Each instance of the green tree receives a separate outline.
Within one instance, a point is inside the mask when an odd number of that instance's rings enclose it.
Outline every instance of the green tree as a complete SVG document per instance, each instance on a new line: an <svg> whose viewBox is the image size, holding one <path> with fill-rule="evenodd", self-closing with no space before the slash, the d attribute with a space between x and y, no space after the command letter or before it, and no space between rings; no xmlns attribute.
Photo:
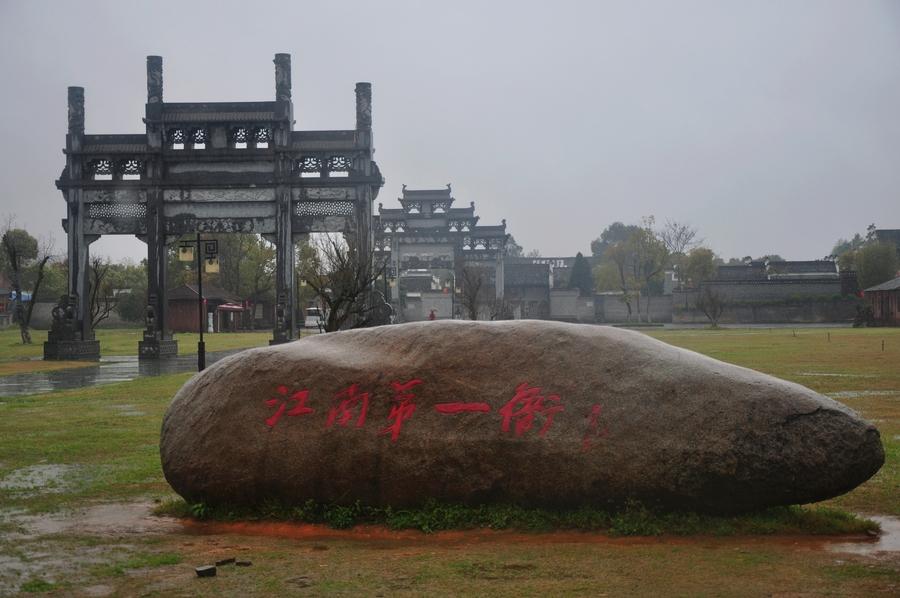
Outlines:
<svg viewBox="0 0 900 598"><path fill-rule="evenodd" d="M695 287L702 281L711 279L715 276L716 268L716 257L713 251L704 247L699 247L690 251L681 270L681 274L684 281Z"/></svg>
<svg viewBox="0 0 900 598"><path fill-rule="evenodd" d="M619 285L623 294L622 299L626 304L629 320L632 314L632 305L636 306L638 319L641 320L642 309L649 321L651 294L661 289L662 273L669 260L669 253L664 243L653 229L654 220L652 216L644 219L641 226L631 226L629 235L626 239L614 242L603 250L604 257L614 263L619 276Z"/></svg>
<svg viewBox="0 0 900 598"><path fill-rule="evenodd" d="M602 257L607 249L613 245L627 240L639 227L635 225L626 225L618 221L611 224L604 229L599 237L591 242L591 247L592 255L596 258Z"/></svg>
<svg viewBox="0 0 900 598"><path fill-rule="evenodd" d="M696 300L696 307L707 316L710 321L712 328L718 328L718 322L725 309L726 303L724 296L709 287L704 287L700 293Z"/></svg>
<svg viewBox="0 0 900 598"><path fill-rule="evenodd" d="M840 270L845 271L855 270L855 262L856 252L864 246L866 240L857 232L850 240L840 239L836 242L832 249L831 256L836 259Z"/></svg>
<svg viewBox="0 0 900 598"><path fill-rule="evenodd" d="M524 254L524 250L522 246L518 244L513 236L509 235L506 245L506 255L510 257L522 257Z"/></svg>
<svg viewBox="0 0 900 598"><path fill-rule="evenodd" d="M147 269L146 260L142 260L139 264L128 262L112 265L110 274L109 287L115 299L115 311L123 320L131 322L142 322L145 316L147 297Z"/></svg>
<svg viewBox="0 0 900 598"><path fill-rule="evenodd" d="M618 270L614 261L610 259L605 259L593 268L593 276L595 283L595 290L598 292L606 292L620 290L620 280Z"/></svg>
<svg viewBox="0 0 900 598"><path fill-rule="evenodd" d="M859 284L863 289L883 283L896 277L899 268L897 248L890 243L876 241L867 243L856 252L855 261Z"/></svg>
<svg viewBox="0 0 900 598"><path fill-rule="evenodd" d="M570 274L568 284L568 288L573 289L577 288L580 292L580 296L592 296L594 289L594 281L590 265L581 252L577 252Z"/></svg>

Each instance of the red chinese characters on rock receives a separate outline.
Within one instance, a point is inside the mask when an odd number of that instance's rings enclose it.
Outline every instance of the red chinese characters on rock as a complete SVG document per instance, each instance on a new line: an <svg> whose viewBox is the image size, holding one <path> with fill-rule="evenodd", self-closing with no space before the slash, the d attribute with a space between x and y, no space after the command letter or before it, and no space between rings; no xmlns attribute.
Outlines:
<svg viewBox="0 0 900 598"><path fill-rule="evenodd" d="M325 427L331 427L336 423L341 426L347 426L350 421L354 416L354 410L358 410L358 415L356 419L355 427L360 429L364 425L368 411L370 394L367 392L361 392L358 384L353 384L334 396L334 403L329 412Z"/></svg>
<svg viewBox="0 0 900 598"><path fill-rule="evenodd" d="M514 396L499 409L501 432L519 437L534 429L538 437L544 437L552 425L556 414L566 410L559 395L544 393L541 387L524 382L516 386ZM334 395L325 423L325 429L337 426L361 429L365 426L370 406L371 393L363 390L359 384L354 383ZM389 435L391 443L397 443L405 422L411 419L417 409L415 389L424 383L421 379L413 378L406 381L391 381L393 396L389 397L390 410L388 415L389 425L379 431L379 435ZM276 410L264 421L270 429L274 428L283 416L292 417L314 414L316 410L306 404L311 392L307 389L297 390L291 393L287 385L278 385L275 390L276 396L266 400L266 405ZM594 403L585 418L586 425L581 440L581 451L586 452L592 448L594 442L608 434L608 428L601 424L602 406ZM433 408L438 413L444 415L491 413L492 409L489 403L458 401L434 404Z"/></svg>
<svg viewBox="0 0 900 598"><path fill-rule="evenodd" d="M586 452L590 450L594 440L604 437L608 434L608 429L606 426L600 427L600 418L602 411L602 406L599 404L594 404L586 418L587 422L587 428L582 440L582 452Z"/></svg>
<svg viewBox="0 0 900 598"><path fill-rule="evenodd" d="M544 425L538 430L538 436L543 437L551 426L555 414L564 410L560 397L556 395L542 396L540 387L533 387L526 383L521 383L516 388L515 395L499 411L502 416L501 429L504 433L509 432L513 419L515 419L514 433L518 438L533 427L536 416L541 416Z"/></svg>
<svg viewBox="0 0 900 598"><path fill-rule="evenodd" d="M296 391L288 397L289 390L287 386L283 385L279 385L275 390L279 397L267 399L266 404L270 407L279 406L274 414L264 421L270 428L274 427L284 414L289 417L294 417L314 413L314 409L306 406L306 402L309 396L309 391L306 389ZM288 401L292 401L297 404L285 413Z"/></svg>
<svg viewBox="0 0 900 598"><path fill-rule="evenodd" d="M391 408L388 419L393 420L391 424L382 430L381 429L380 435L391 434L391 442L396 442L398 438L404 421L410 419L416 410L416 406L413 401L415 396L411 389L424 382L420 379L413 379L406 382L402 382L392 381L391 385L395 393L391 400L394 404Z"/></svg>
<svg viewBox="0 0 900 598"><path fill-rule="evenodd" d="M440 413L445 414L453 414L467 412L490 412L490 406L486 403L481 403L475 402L471 403L459 402L452 402L450 403L443 403L435 405L435 410Z"/></svg>

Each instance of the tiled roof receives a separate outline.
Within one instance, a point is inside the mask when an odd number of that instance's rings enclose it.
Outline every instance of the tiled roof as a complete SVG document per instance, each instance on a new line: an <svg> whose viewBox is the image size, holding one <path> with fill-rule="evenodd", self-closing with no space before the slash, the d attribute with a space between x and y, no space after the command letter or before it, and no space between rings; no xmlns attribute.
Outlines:
<svg viewBox="0 0 900 598"><path fill-rule="evenodd" d="M241 112L167 112L163 114L163 122L207 122L214 121L237 122L274 120L274 113L270 111L256 112Z"/></svg>
<svg viewBox="0 0 900 598"><path fill-rule="evenodd" d="M898 277L893 279L875 286L865 289L865 293L876 291L883 291L900 290L900 277Z"/></svg>
<svg viewBox="0 0 900 598"><path fill-rule="evenodd" d="M148 151L147 144L92 144L90 145L86 145L82 148L84 153L144 153Z"/></svg>

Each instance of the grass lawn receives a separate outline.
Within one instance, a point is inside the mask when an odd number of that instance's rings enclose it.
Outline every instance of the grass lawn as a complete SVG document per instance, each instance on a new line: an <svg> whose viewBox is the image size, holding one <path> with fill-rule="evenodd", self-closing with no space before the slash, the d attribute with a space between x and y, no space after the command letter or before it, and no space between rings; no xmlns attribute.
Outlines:
<svg viewBox="0 0 900 598"><path fill-rule="evenodd" d="M46 362L38 360L43 356L43 343L46 339L46 331L32 330L33 343L29 345L22 345L17 327L0 330L0 375L63 369L89 365L93 362L60 361ZM101 356L116 356L137 355L138 341L142 339L143 329L98 329L95 336L101 342ZM204 334L207 352L263 346L267 345L272 336L270 330L249 332ZM179 343L179 355L196 354L199 334L193 333L178 333L174 337Z"/></svg>
<svg viewBox="0 0 900 598"><path fill-rule="evenodd" d="M160 421L171 397L190 374L180 374L44 395L0 399L0 596L17 590L53 594L238 596L307 593L314 595L537 595L546 593L604 595L686 594L691 595L833 594L865 596L900 593L900 556L896 553L869 556L829 552L825 540L812 536L715 535L650 537L646 538L611 538L605 534L572 532L537 534L472 530L429 533L368 528L338 532L319 527L272 524L197 523L188 525L149 519L143 534L127 534L115 527L119 513L139 501L150 503L173 498L159 467L158 442ZM871 481L828 505L867 514L900 516L900 330L786 330L654 331L648 333L662 340L804 384L851 406L878 425L886 448L887 463ZM216 579L196 579L192 567L233 556L253 562L251 567L222 566ZM133 346L125 335L119 346ZM4 354L10 337L2 336Z"/></svg>

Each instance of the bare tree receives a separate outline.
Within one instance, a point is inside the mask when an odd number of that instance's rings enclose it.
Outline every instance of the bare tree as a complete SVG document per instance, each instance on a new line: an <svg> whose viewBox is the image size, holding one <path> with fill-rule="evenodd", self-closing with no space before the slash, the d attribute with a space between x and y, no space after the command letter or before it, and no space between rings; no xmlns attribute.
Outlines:
<svg viewBox="0 0 900 598"><path fill-rule="evenodd" d="M460 290L460 302L466 313L467 318L471 320L477 320L480 311L485 302L484 298L485 278L484 274L480 268L467 266L463 266L459 271L457 278Z"/></svg>
<svg viewBox="0 0 900 598"><path fill-rule="evenodd" d="M94 329L101 322L109 317L115 305L115 301L113 297L109 282L109 277L111 265L109 261L100 257L92 257L89 270L89 304L91 323L91 328Z"/></svg>
<svg viewBox="0 0 900 598"><path fill-rule="evenodd" d="M14 220L9 217L3 231L2 237L4 269L8 270L15 295L13 317L20 330L20 337L23 344L31 344L30 323L39 290L43 281L47 263L52 257L52 242L46 241L39 246L36 239L23 229L14 228ZM26 270L33 267L34 273L31 296L27 304L23 299L23 278Z"/></svg>
<svg viewBox="0 0 900 598"><path fill-rule="evenodd" d="M695 304L698 309L703 312L710 321L713 328L718 328L718 322L725 309L725 298L719 293L707 286L704 286L697 299Z"/></svg>
<svg viewBox="0 0 900 598"><path fill-rule="evenodd" d="M687 224L675 221L667 220L662 229L658 231L657 235L668 251L669 255L686 254L691 249L698 246L702 243L702 239L697 237L698 233L696 229Z"/></svg>
<svg viewBox="0 0 900 598"><path fill-rule="evenodd" d="M513 319L513 306L511 302L501 297L492 297L488 303L489 307L490 320L508 320Z"/></svg>
<svg viewBox="0 0 900 598"><path fill-rule="evenodd" d="M328 332L351 328L358 328L381 324L386 310L384 296L374 290L374 282L383 275L386 265L382 262L375 264L369 255L363 255L353 246L346 243L337 235L324 235L315 242L316 258L311 260L303 275L324 309L325 315L324 331Z"/></svg>

